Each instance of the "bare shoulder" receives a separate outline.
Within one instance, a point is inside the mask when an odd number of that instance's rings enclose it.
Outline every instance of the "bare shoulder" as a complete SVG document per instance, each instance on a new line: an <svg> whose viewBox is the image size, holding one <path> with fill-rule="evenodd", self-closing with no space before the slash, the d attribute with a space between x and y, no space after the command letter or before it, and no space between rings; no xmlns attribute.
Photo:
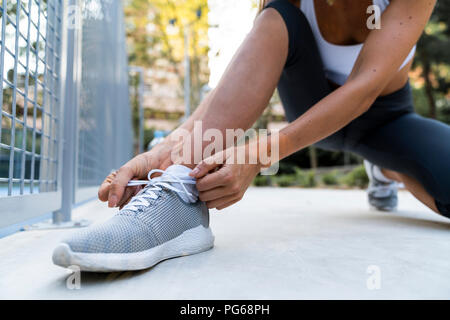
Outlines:
<svg viewBox="0 0 450 320"><path fill-rule="evenodd" d="M268 9L262 11L257 17L254 24L254 30L259 30L267 34L271 34L276 35L282 33L282 34L287 33L287 29L285 25L284 21L279 12L275 9L271 8L266 8Z"/></svg>

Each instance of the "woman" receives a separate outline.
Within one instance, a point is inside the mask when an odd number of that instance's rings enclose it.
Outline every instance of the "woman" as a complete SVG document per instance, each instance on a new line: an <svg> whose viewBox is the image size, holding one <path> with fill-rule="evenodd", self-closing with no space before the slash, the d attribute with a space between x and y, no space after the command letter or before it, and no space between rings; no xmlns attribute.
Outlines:
<svg viewBox="0 0 450 320"><path fill-rule="evenodd" d="M450 217L450 127L437 121L423 118L414 113L408 79L416 44L430 17L437 0L360 0L312 0L290 1L263 1L263 9L256 20L253 28L231 62L219 84L200 105L195 112L179 129L193 130L194 121L201 120L203 129L216 128L224 132L226 128L248 129L263 111L277 86L290 124L280 131L278 147L281 159L313 144L323 148L353 152L365 158L377 167L380 180L401 182L417 198L435 212ZM200 199L206 202L209 208L223 209L242 199L244 193L261 168L262 164L218 164L202 160L190 174L196 178ZM110 207L122 206L137 192L134 188L126 188L129 179L145 177L148 171L155 168L165 169L171 164L170 155L177 143L168 138L156 148L131 160L116 173L109 176L99 189L99 199L109 202ZM367 8L375 4L381 11L381 28L372 28L368 22ZM226 158L226 153L220 152L213 156L216 160ZM249 142L247 146L258 144L258 140ZM196 165L187 163L192 169Z"/></svg>

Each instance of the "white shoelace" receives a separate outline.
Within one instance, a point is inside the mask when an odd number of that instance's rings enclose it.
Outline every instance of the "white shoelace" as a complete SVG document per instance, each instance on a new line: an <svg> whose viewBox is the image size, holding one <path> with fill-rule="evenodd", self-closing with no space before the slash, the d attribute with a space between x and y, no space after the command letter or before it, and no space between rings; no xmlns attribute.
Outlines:
<svg viewBox="0 0 450 320"><path fill-rule="evenodd" d="M144 189L133 198L123 209L135 211L138 210L138 206L147 206L151 203L147 200L149 198L154 200L158 198L158 194L157 192L162 190L161 186L162 187L166 188L180 194L180 193L184 193L190 197L194 196L186 189L185 184L196 184L195 180L188 180L182 179L170 173L163 170L158 169L154 169L149 172L147 176L148 180L132 180L126 185L131 186L135 186L144 185L149 186L145 189ZM182 190L174 187L169 183L178 183L182 186ZM155 173L161 173L164 175L154 178L150 177Z"/></svg>

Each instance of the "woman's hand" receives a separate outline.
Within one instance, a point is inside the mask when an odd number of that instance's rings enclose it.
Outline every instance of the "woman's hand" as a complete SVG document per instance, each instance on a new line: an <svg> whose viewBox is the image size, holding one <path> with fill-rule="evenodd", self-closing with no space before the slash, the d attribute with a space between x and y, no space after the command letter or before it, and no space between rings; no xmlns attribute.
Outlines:
<svg viewBox="0 0 450 320"><path fill-rule="evenodd" d="M162 142L149 151L141 154L135 157L125 164L119 170L108 175L100 187L98 193L98 198L102 201L108 201L108 206L113 208L117 206L121 208L128 203L130 199L142 189L142 186L127 187L128 182L133 179L146 179L148 172L153 169L165 169L172 164L171 157L172 145L166 142Z"/></svg>
<svg viewBox="0 0 450 320"><path fill-rule="evenodd" d="M219 210L223 209L241 200L245 192L255 177L261 171L261 165L257 163L259 161L253 161L254 164L249 164L249 147L246 145L231 148L217 153L210 157L205 159L196 166L190 175L197 179L197 188L199 191L199 196L200 200L205 201L208 208L216 208ZM236 155L241 152L245 157L245 161L236 161Z"/></svg>

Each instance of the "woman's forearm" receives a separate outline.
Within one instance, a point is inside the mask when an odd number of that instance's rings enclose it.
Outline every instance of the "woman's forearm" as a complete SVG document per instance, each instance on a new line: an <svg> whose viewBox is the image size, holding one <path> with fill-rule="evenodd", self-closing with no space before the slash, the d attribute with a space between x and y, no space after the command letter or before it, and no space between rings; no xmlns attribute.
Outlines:
<svg viewBox="0 0 450 320"><path fill-rule="evenodd" d="M207 111L209 103L213 94L214 90L213 90L206 95L206 96L196 109L192 115L177 128L173 131L165 138L164 143L171 145L174 145L178 143L180 134L178 133L182 130L186 132L192 133L194 126L194 122L202 120L204 116Z"/></svg>
<svg viewBox="0 0 450 320"><path fill-rule="evenodd" d="M182 129L186 130L190 132L192 131L194 126L194 122L197 121L202 120L203 117L207 111L212 95L213 97L214 90L211 90L201 102L194 112L179 128Z"/></svg>

